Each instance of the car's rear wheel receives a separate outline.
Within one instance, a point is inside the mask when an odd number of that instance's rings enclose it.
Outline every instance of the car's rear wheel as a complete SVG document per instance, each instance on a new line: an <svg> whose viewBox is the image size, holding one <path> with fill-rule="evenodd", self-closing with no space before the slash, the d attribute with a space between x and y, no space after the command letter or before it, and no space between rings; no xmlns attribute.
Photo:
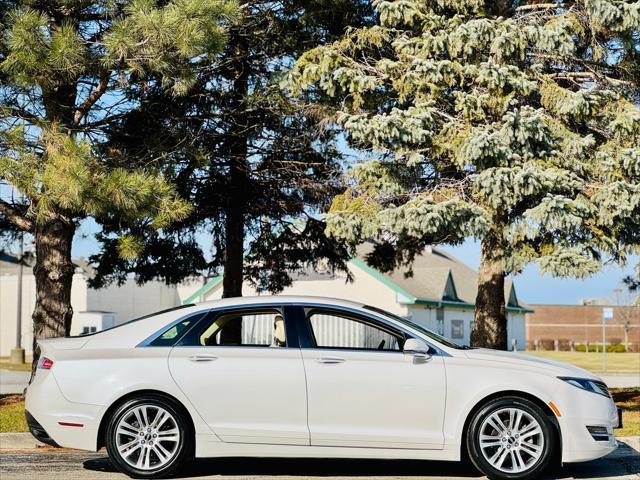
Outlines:
<svg viewBox="0 0 640 480"><path fill-rule="evenodd" d="M539 476L552 462L556 441L554 427L543 410L535 403L521 397L504 397L489 402L477 411L470 422L466 440L468 453L474 465L491 479L508 480L525 480Z"/></svg>
<svg viewBox="0 0 640 480"><path fill-rule="evenodd" d="M161 478L175 471L189 454L191 447L191 438L189 423L181 409L177 408L173 402L161 396L147 395L130 399L117 408L109 422L106 432L105 442L110 459L120 471L136 478Z"/></svg>

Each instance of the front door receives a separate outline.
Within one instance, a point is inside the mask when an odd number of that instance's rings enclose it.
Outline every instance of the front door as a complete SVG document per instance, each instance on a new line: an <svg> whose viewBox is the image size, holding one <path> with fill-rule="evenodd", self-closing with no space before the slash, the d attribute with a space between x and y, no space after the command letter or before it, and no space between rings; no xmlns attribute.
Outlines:
<svg viewBox="0 0 640 480"><path fill-rule="evenodd" d="M186 336L170 353L169 364L171 375L205 421L221 440L229 442L309 445L305 377L300 350L297 346L297 338L292 341L286 333L284 313L280 307L245 309L227 309L209 317Z"/></svg>
<svg viewBox="0 0 640 480"><path fill-rule="evenodd" d="M306 325L312 345L302 349L308 389L308 421L312 445L327 446L429 449L441 449L443 445L443 422L445 407L445 372L442 356L434 355L426 361L418 361L412 356L402 352L405 335L367 316L334 309L312 308L305 311Z"/></svg>

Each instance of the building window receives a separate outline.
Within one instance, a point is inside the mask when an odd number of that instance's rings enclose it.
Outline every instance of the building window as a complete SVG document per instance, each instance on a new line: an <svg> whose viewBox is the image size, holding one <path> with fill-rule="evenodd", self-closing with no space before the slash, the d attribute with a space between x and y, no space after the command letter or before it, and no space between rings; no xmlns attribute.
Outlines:
<svg viewBox="0 0 640 480"><path fill-rule="evenodd" d="M436 321L437 333L441 335L444 335L444 307L440 307L436 309Z"/></svg>
<svg viewBox="0 0 640 480"><path fill-rule="evenodd" d="M97 331L97 327L95 326L86 326L82 327L81 335L84 335L94 333Z"/></svg>
<svg viewBox="0 0 640 480"><path fill-rule="evenodd" d="M464 337L464 321L462 320L452 320L451 323L451 338L454 339L463 339Z"/></svg>

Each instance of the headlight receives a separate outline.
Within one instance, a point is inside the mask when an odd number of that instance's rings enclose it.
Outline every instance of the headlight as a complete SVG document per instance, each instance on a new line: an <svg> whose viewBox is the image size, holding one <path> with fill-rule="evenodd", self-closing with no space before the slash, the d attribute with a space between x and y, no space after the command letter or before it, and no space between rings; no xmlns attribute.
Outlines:
<svg viewBox="0 0 640 480"><path fill-rule="evenodd" d="M606 385L606 384L600 381L582 378L570 377L556 377L578 388L608 397L610 397L610 394Z"/></svg>

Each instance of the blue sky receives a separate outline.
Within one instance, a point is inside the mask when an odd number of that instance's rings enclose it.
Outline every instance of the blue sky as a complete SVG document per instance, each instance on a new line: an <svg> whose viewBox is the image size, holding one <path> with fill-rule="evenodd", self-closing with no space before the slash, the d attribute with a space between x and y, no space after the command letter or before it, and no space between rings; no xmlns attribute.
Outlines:
<svg viewBox="0 0 640 480"><path fill-rule="evenodd" d="M600 273L584 280L572 279L560 279L545 275L541 275L539 269L534 265L529 266L520 274L514 277L515 285L519 301L524 303L535 304L575 304L580 303L582 299L609 298L612 304L616 302L614 288L625 288L621 281L624 277L633 273L633 266L640 261L640 257L632 257L627 267L611 266L605 267ZM473 268L477 270L480 260L480 243L469 240L459 247L445 247L444 249L450 252L460 260Z"/></svg>
<svg viewBox="0 0 640 480"><path fill-rule="evenodd" d="M615 304L615 295L612 290L616 288L623 288L622 279L627 275L632 274L635 263L640 261L640 257L633 257L627 267L611 266L607 267L600 273L588 279L583 280L571 279L558 279L547 275L542 276L536 266L530 266L521 274L514 277L519 300L524 303L535 304L547 303L552 304L576 304L586 298L608 298ZM94 234L98 228L93 221L85 221L78 231L74 241L73 255L86 257L97 252L98 246L94 238ZM460 260L475 269L479 267L480 255L480 243L468 239L463 245L456 247L443 247Z"/></svg>

